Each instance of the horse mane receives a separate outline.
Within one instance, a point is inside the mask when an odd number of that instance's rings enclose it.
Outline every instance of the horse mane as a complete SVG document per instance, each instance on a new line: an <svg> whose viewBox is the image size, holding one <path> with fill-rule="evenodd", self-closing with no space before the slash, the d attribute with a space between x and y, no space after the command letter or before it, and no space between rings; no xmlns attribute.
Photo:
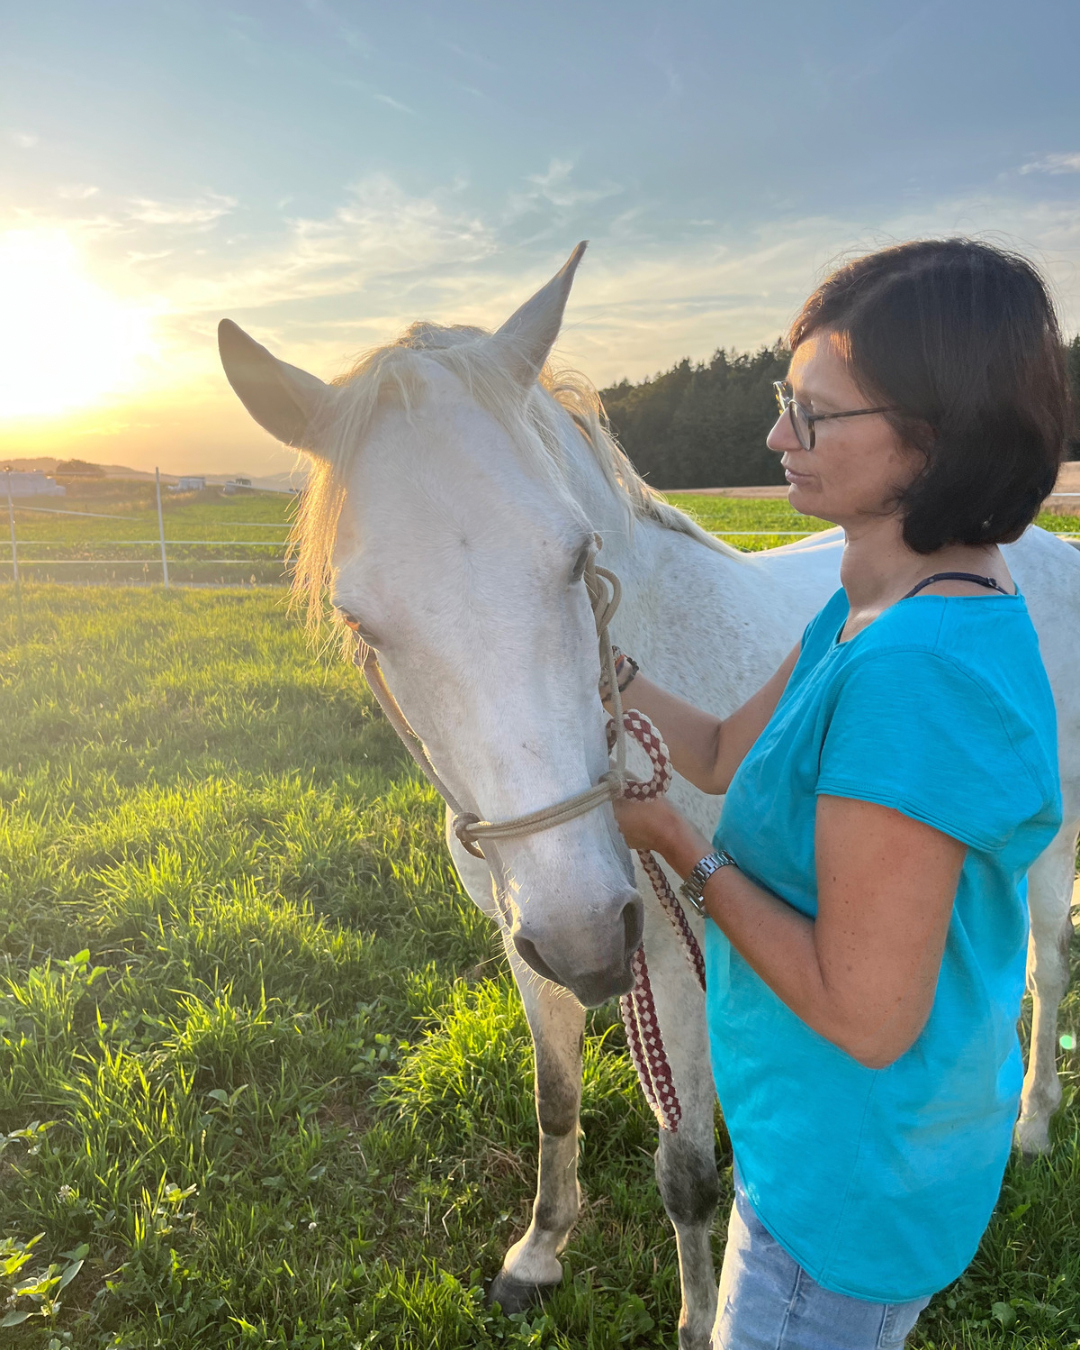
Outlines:
<svg viewBox="0 0 1080 1350"><path fill-rule="evenodd" d="M708 534L641 477L614 436L598 392L585 375L546 364L532 393L522 401L520 388L488 357L484 340L491 335L477 327L416 322L391 343L369 350L335 385L344 391L330 422L319 430L320 456L313 459L289 539L293 602L307 610L309 627L318 629L324 614L324 600L349 465L365 437L377 408L390 400L407 411L421 399L425 389L424 360L433 360L460 379L477 403L500 422L519 449L567 491L566 467L560 423L569 414L608 484L624 504L631 522L644 520L685 535L715 552L741 558L737 550Z"/></svg>

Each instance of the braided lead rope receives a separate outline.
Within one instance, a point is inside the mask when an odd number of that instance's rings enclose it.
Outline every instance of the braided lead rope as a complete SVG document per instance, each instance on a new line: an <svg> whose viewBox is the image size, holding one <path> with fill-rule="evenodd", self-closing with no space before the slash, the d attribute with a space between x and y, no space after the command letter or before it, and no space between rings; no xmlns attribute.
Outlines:
<svg viewBox="0 0 1080 1350"><path fill-rule="evenodd" d="M627 798L637 800L652 800L666 793L673 778L673 772L667 747L656 728L646 716L637 709L628 709L623 716L624 730L642 746L653 767L653 776L647 781L628 780L623 794ZM705 990L705 967L700 947L683 909L664 873L651 852L637 849L638 857L651 882L661 907L678 934L688 963L701 988ZM613 735L613 728L609 723L608 731L609 741Z"/></svg>
<svg viewBox="0 0 1080 1350"><path fill-rule="evenodd" d="M620 999L620 1009L626 1033L629 1052L644 1095L661 1128L676 1133L681 1119L681 1108L660 1028L643 945L635 952L630 965L634 979L632 990ZM628 780L623 795L636 800L652 800L666 793L673 776L668 749L651 721L637 709L629 709L623 716L623 729L643 747L654 769L649 781ZM685 957L703 991L705 987L705 970L702 952L684 911L651 851L637 850L638 857L662 908L678 934ZM614 726L608 725L609 740L614 738Z"/></svg>
<svg viewBox="0 0 1080 1350"><path fill-rule="evenodd" d="M608 627L621 599L621 586L615 574L596 565L594 552L589 553L583 577L594 615L599 645L601 666L609 687L617 730L614 742L615 764L595 785L556 804L498 822L487 821L464 809L438 775L419 736L414 732L383 676L375 650L359 639L353 661L364 673L380 707L418 767L453 812L452 827L459 841L474 856L484 859L480 841L521 837L563 824L621 796L626 782L626 755L625 732L622 728L622 707Z"/></svg>
<svg viewBox="0 0 1080 1350"><path fill-rule="evenodd" d="M621 997L620 1006L631 1055L644 1095L661 1128L674 1133L678 1130L682 1112L658 1022L644 949L640 946L631 959L631 967L635 982L632 992Z"/></svg>

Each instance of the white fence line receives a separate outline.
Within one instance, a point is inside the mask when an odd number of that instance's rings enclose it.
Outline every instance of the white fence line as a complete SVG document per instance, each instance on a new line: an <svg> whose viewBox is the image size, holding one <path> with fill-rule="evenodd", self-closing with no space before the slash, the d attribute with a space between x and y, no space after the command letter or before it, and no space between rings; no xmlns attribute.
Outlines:
<svg viewBox="0 0 1080 1350"><path fill-rule="evenodd" d="M68 509L33 507L19 504L14 510L43 513L67 515L101 519L118 519L117 514L111 514L84 512L75 511Z"/></svg>
<svg viewBox="0 0 1080 1350"><path fill-rule="evenodd" d="M160 568L161 583L166 589L170 588L168 546L284 550L287 540L166 539L160 492L160 472L155 468L155 502L158 525L157 537L150 539L95 539L84 541L33 539L24 542L41 547L76 547L90 545L107 545L111 548L157 546L161 556L149 558L34 558L20 557L15 518L15 511L120 521L128 518L119 513L99 513L61 508L15 505L10 488L10 468L5 473L10 533L10 543L0 540L0 548L10 549L10 558L0 558L0 568L10 568L18 599L23 572L30 567L71 567L116 566L129 567L141 564L145 573L149 567ZM807 538L821 531L799 530L730 530L711 532L715 538L765 538L784 539ZM235 558L173 559L174 564L195 563L234 565L257 563L260 559L250 556ZM231 527L285 530L292 528L288 522L223 521L217 523ZM1062 533L1058 536L1080 549L1080 534ZM228 583L181 582L180 585L215 586ZM1080 497L1078 492L1053 494L1058 497Z"/></svg>
<svg viewBox="0 0 1080 1350"><path fill-rule="evenodd" d="M166 538L160 486L160 471L155 467L155 503L158 531L155 539L118 539L98 538L82 541L32 539L24 542L32 546L68 548L107 546L111 548L157 546L160 555L152 558L136 557L29 558L20 554L15 519L16 511L123 522L128 517L120 513L104 513L16 504L11 491L11 468L4 472L10 531L10 543L0 542L11 553L7 559L0 557L0 568L10 568L21 614L21 584L29 568L92 567L96 566L131 567L141 565L145 574L151 566L160 570L160 582L166 590L170 588L168 547L264 549L284 550L287 540L220 540L216 539L182 540ZM189 564L244 565L269 561L249 556L182 560ZM288 522L251 522L229 521L220 523L235 528L290 529ZM192 582L179 584L205 585L209 583Z"/></svg>

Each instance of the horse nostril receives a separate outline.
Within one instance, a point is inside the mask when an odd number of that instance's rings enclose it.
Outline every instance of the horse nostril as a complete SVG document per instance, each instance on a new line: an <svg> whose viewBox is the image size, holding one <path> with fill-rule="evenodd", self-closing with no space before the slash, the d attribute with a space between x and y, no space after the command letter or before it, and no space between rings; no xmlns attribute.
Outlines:
<svg viewBox="0 0 1080 1350"><path fill-rule="evenodd" d="M557 984L564 984L548 964L540 957L535 945L531 940L516 934L513 939L516 950L524 962L535 972L541 976Z"/></svg>
<svg viewBox="0 0 1080 1350"><path fill-rule="evenodd" d="M622 912L625 938L625 954L632 955L642 943L644 920L644 908L641 899L637 898L626 904Z"/></svg>

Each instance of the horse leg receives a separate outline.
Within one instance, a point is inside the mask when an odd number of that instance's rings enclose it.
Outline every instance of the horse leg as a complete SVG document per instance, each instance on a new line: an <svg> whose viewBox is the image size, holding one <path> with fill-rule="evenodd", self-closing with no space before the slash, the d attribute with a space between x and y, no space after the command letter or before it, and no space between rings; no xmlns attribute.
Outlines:
<svg viewBox="0 0 1080 1350"><path fill-rule="evenodd" d="M535 1053L535 1094L540 1140L537 1186L531 1222L523 1237L507 1251L501 1270L489 1290L489 1300L500 1304L505 1313L521 1311L538 1296L561 1281L563 1270L557 1255L565 1245L578 1214L580 1202L577 1168L585 1011L569 992L540 979L507 947L532 1033Z"/></svg>
<svg viewBox="0 0 1080 1350"><path fill-rule="evenodd" d="M1031 930L1028 953L1028 986L1032 994L1032 1018L1028 1068L1024 1081L1019 1118L1016 1127L1016 1141L1023 1154L1030 1157L1049 1150L1048 1124L1063 1095L1056 1068L1058 1007L1069 985L1069 945L1072 934L1070 912L1077 834L1075 822L1061 831L1032 867L1028 879Z"/></svg>
<svg viewBox="0 0 1080 1350"><path fill-rule="evenodd" d="M560 1283L563 1271L558 1257L576 1220L580 1204L577 1165L585 1010L569 992L541 979L521 961L506 932L490 869L463 848L453 832L451 815L447 813L445 839L463 884L478 907L500 925L504 944L532 1033L535 1059L535 1097L540 1136L537 1188L531 1223L523 1237L510 1248L488 1294L490 1302L498 1302L506 1313L521 1311L545 1290Z"/></svg>
<svg viewBox="0 0 1080 1350"><path fill-rule="evenodd" d="M656 1175L663 1203L675 1230L682 1295L678 1333L679 1350L705 1350L715 1318L717 1299L717 1287L711 1252L710 1235L719 1193L713 1141L713 1100L707 1102L707 1129L692 1129L689 1124L694 1115L705 1116L704 1112L689 1110L686 1098L682 1098L683 1115L678 1132L661 1129L656 1157Z"/></svg>
<svg viewBox="0 0 1080 1350"><path fill-rule="evenodd" d="M720 1192L715 1159L715 1090L713 1086L703 994L668 921L654 906L646 906L646 948L657 1019L682 1112L677 1131L660 1130L656 1162L657 1181L665 1209L676 1233L682 1296L678 1333L679 1350L707 1350L716 1313L717 1285L711 1250L711 1230Z"/></svg>

